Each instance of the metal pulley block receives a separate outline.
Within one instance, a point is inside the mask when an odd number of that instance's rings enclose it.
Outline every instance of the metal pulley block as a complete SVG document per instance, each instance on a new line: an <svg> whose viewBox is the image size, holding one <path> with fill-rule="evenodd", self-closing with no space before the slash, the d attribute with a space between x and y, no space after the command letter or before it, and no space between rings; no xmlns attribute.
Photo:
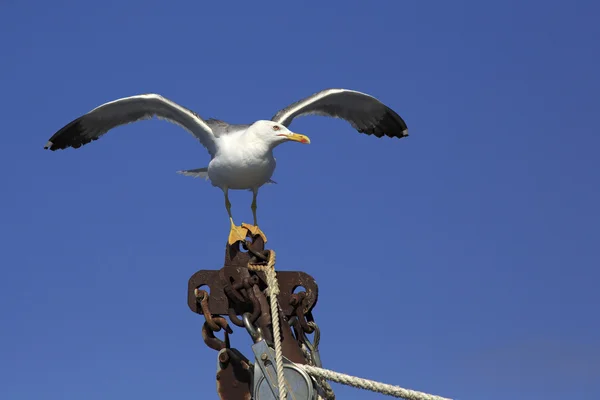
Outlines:
<svg viewBox="0 0 600 400"><path fill-rule="evenodd" d="M262 336L261 328L256 328L250 323L249 314L244 314L242 319L247 330L254 342L252 349L255 357L252 392L253 396L253 400L286 400L280 399L275 360L275 352L267 343ZM297 400L316 400L317 396L317 391L313 379L302 369L283 355L283 369L287 387L288 397Z"/></svg>
<svg viewBox="0 0 600 400"><path fill-rule="evenodd" d="M260 340L251 347L255 355L253 389L253 400L280 400L275 365L275 355L274 350L269 347L265 340ZM283 357L283 369L287 387L288 397L297 400L315 400L317 391L313 380L306 372L289 361L287 358Z"/></svg>

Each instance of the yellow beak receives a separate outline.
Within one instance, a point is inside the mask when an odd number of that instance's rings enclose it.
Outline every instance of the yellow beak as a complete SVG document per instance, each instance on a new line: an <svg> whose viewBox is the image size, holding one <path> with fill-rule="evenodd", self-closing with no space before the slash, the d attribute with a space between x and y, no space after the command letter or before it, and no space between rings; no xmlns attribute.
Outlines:
<svg viewBox="0 0 600 400"><path fill-rule="evenodd" d="M310 140L307 136L300 134L295 133L292 133L285 135L289 140L296 141L305 144L310 144Z"/></svg>

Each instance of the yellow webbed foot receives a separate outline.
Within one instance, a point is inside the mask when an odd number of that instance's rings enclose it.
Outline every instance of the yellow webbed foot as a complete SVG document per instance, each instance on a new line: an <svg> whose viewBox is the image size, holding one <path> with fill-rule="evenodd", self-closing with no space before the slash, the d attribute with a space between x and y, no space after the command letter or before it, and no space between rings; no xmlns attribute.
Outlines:
<svg viewBox="0 0 600 400"><path fill-rule="evenodd" d="M228 241L228 245L232 245L238 241L242 241L242 242L246 239L247 235L248 229L242 226L237 226L231 222L231 226Z"/></svg>
<svg viewBox="0 0 600 400"><path fill-rule="evenodd" d="M242 227L246 229L254 236L260 236L265 244L267 241L266 235L262 232L258 226L244 223L242 223Z"/></svg>

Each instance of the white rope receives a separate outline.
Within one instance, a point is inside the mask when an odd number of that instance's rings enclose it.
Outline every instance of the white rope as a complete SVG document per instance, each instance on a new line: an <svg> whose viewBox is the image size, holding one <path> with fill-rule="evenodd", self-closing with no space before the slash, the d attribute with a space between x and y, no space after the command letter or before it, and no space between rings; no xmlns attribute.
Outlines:
<svg viewBox="0 0 600 400"><path fill-rule="evenodd" d="M322 365L315 365L315 358L313 351L318 353L318 349L320 342L320 330L317 325L314 321L310 321L306 323L313 328L314 334L314 338L312 344L310 348L305 343L301 343L301 349L303 353L308 365L313 366L322 367ZM316 380L323 395L321 397L321 393L317 393L317 400L335 400L335 394L332 389L330 385L325 378L318 378L317 376ZM303 338L307 341L309 340L306 337Z"/></svg>
<svg viewBox="0 0 600 400"><path fill-rule="evenodd" d="M319 377L339 383L396 397L408 400L451 400L451 399L425 393L407 389L397 386L378 382L348 375L325 369L307 365L299 364L295 365L302 368L309 374L315 377Z"/></svg>
<svg viewBox="0 0 600 400"><path fill-rule="evenodd" d="M248 269L255 270L264 271L266 275L268 288L269 292L270 308L273 331L273 335L275 354L275 365L277 376L277 380L279 392L279 399L285 399L287 396L287 391L283 365L283 356L281 344L279 312L277 296L279 293L279 287L274 266L276 258L275 251L270 250L268 264L266 267L261 265L249 264Z"/></svg>
<svg viewBox="0 0 600 400"><path fill-rule="evenodd" d="M451 400L451 399L425 393L366 379L360 378L313 366L304 364L296 364L296 366L304 369L309 375L362 389L368 390L407 400ZM283 366L283 354L281 346L279 310L277 296L279 293L279 288L274 265L275 265L276 256L274 251L270 249L270 254L267 266L254 264L247 264L250 270L265 272L269 291L270 309L273 328L273 336L275 352L275 364L279 394L279 399L285 399L287 396L287 390ZM318 396L319 400L323 399L319 394Z"/></svg>

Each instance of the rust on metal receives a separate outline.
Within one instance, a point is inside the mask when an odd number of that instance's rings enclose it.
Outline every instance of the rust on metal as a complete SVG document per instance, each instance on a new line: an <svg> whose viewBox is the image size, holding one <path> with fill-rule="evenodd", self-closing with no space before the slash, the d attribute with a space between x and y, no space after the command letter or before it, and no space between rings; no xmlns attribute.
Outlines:
<svg viewBox="0 0 600 400"><path fill-rule="evenodd" d="M210 329L216 332L220 330L221 328L213 319L208 306L209 297L208 293L204 290L200 290L196 289L195 292L196 299L200 302L201 310L205 318L207 324Z"/></svg>
<svg viewBox="0 0 600 400"><path fill-rule="evenodd" d="M219 326L219 330L224 328L224 340L221 340L215 336L214 331L210 327L207 320L203 325L202 330L202 336L204 341L207 346L215 350L219 351L230 346L229 341L229 334L233 333L232 329L229 326L225 318L218 316L214 316L213 321Z"/></svg>
<svg viewBox="0 0 600 400"><path fill-rule="evenodd" d="M309 334L313 332L314 328L309 325L308 322L313 320L311 311L307 311L307 307L305 306L306 296L305 292L300 292L290 299L290 303L295 303L295 315L299 324L304 332Z"/></svg>
<svg viewBox="0 0 600 400"><path fill-rule="evenodd" d="M219 370L216 375L217 385L217 391L221 400L251 400L251 395L252 378L251 369L251 365L248 359L243 356L240 352L235 349L227 349L219 354Z"/></svg>
<svg viewBox="0 0 600 400"><path fill-rule="evenodd" d="M245 252L240 249L240 241L232 245L226 244L224 267L220 270L201 270L192 275L188 282L188 306L193 312L198 313L202 312L200 305L196 299L195 290L207 285L210 292L208 307L211 314L229 315L232 306L238 316L246 312L251 312L250 307L240 293L244 278L249 278L263 290L267 287L265 273L250 271L246 268L249 262L258 262L263 261L251 254L265 254L264 242L260 236L255 236L252 242L244 244L250 252ZM278 299L283 310L284 315L288 318L295 314L295 307L290 304L289 299L298 287L303 287L306 293L305 312L312 310L317 303L318 295L318 287L314 279L308 274L298 271L277 271L277 277L280 289ZM233 304L228 298L233 298L237 304Z"/></svg>
<svg viewBox="0 0 600 400"><path fill-rule="evenodd" d="M280 306L277 315L271 315L269 302L266 295L268 286L265 273L261 271L250 271L247 267L249 263L267 265L269 252L265 250L261 236L257 236L250 242L226 245L224 266L219 270L201 270L192 275L188 282L188 306L193 312L204 315L206 321L202 328L203 339L209 347L219 351L217 379L217 389L221 399L251 399L252 374L250 362L238 351L230 347L229 336L232 331L223 316L228 316L232 324L249 329L247 323L260 329L260 334L265 341L272 344L274 335L279 335L284 356L293 362L305 365L307 361L300 345L300 338L314 330L308 324L312 319L312 310L316 305L318 297L318 287L314 279L306 273L297 271L276 271L279 288L278 301ZM280 332L273 332L272 318L279 318ZM225 330L223 341L216 337L214 332ZM293 321L294 333L288 321ZM300 286L304 290L294 294ZM245 315L244 321L240 316Z"/></svg>
<svg viewBox="0 0 600 400"><path fill-rule="evenodd" d="M241 243L237 242L233 245L226 244L225 259L224 264L231 266L237 266L246 267L248 263L252 257L252 253L257 253L262 254L265 250L264 246L265 244L261 236L254 236L252 242L248 242L244 243L245 247L249 250L246 252L240 250Z"/></svg>
<svg viewBox="0 0 600 400"><path fill-rule="evenodd" d="M303 353L296 340L292 332L290 325L284 320L281 311L278 316L280 319L281 339L281 343L283 355L293 362L299 364L306 364L306 360Z"/></svg>
<svg viewBox="0 0 600 400"><path fill-rule="evenodd" d="M290 297L289 302L289 304L296 308L300 304L304 301L307 295L306 292L301 292L297 293L293 293Z"/></svg>
<svg viewBox="0 0 600 400"><path fill-rule="evenodd" d="M263 338L269 343L273 343L273 335L278 334L273 331L272 318L278 317L280 320L279 327L280 325L280 336L283 355L292 361L298 363L303 364L307 363L301 349L298 345L296 339L293 335L291 328L280 311L277 316L272 316L270 313L270 307L267 298L261 290L256 285L253 289L256 296L259 302L261 313L256 322L256 324L261 330Z"/></svg>
<svg viewBox="0 0 600 400"><path fill-rule="evenodd" d="M229 360L230 359L229 355L227 351L220 353L218 359L219 357L219 362L225 366L225 365Z"/></svg>
<svg viewBox="0 0 600 400"><path fill-rule="evenodd" d="M239 279L250 273L258 275L260 279L258 286L262 289L266 288L266 278L263 272L253 272L244 267L225 266L220 270L201 270L192 275L188 283L188 306L194 313L202 313L201 307L196 300L194 293L195 289L205 286L209 286L210 294L208 303L210 314L228 315L230 304L225 287L229 285L228 292L235 291L231 286L231 280ZM288 318L295 314L295 307L290 304L290 299L296 288L303 287L306 292L306 300L305 307L307 312L312 310L316 305L318 297L318 287L314 279L306 273L298 271L276 271L280 291L278 298L284 314ZM242 307L236 310L238 316L246 312L252 312L249 308Z"/></svg>

